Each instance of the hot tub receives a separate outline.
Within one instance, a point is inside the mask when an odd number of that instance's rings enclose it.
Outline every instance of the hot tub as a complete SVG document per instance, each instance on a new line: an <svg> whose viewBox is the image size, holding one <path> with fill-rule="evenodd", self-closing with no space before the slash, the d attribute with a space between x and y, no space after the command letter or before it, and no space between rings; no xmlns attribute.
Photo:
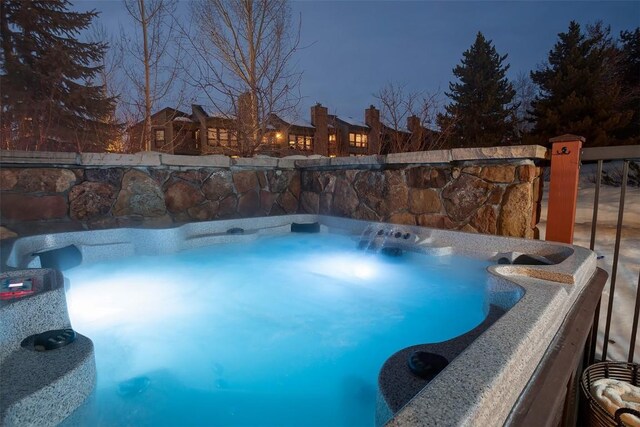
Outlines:
<svg viewBox="0 0 640 427"><path fill-rule="evenodd" d="M185 413L174 422L279 425L404 425L457 424L503 425L519 402L554 337L595 273L594 253L582 248L544 242L366 222L318 215L295 215L191 224L164 230L123 229L55 234L22 238L2 250L5 275L55 274L49 254L71 254L71 260L54 260L53 267L65 268L68 316L62 279L30 296L2 303L2 370L20 371L20 355L37 356L44 367L55 353L82 349L82 362L69 363L64 375L37 390L17 395L3 386L2 424L12 425L29 419L51 424L101 423L107 425L170 422L178 407ZM20 345L29 334L73 325L81 339L62 349L39 353ZM443 355L450 363L434 378L419 378L407 368L406 358L416 351L429 351ZM210 312L225 304L242 323L227 322L227 311L174 329L173 319L200 311ZM186 254L192 267L172 278L161 268L174 253ZM144 258L133 262L149 273L136 278L109 275L125 269L124 260L136 256ZM141 352L120 335L135 328L138 335L149 338ZM224 270L238 270L253 287L246 294ZM243 254L243 249L266 242L258 251L269 255L267 264ZM98 388L85 405L80 405L94 386L93 348L88 338L95 338ZM273 279L293 269L303 271L287 286ZM51 404L74 389L84 390L66 405ZM212 351L236 338L239 352ZM225 260L207 271L195 269L213 257ZM262 342L250 331L271 324L274 329L256 334L269 336ZM346 250L338 253L323 243L337 240ZM182 341L179 336L195 332L203 341ZM284 261L270 277L264 271L279 259ZM208 355L216 352L218 359L198 356L200 342ZM165 288L174 299L153 299ZM216 277L233 286L210 287ZM112 346L125 353L120 360L111 356ZM108 417L119 409L134 418ZM169 354L162 349L179 346L185 352ZM48 316L38 314L42 307L55 307ZM99 289L93 285L109 276L111 281ZM214 308L200 304L209 297L214 299ZM264 313L257 315L256 305L244 305L251 299ZM326 402L326 395L339 395L337 400ZM352 367L343 367L341 359L349 359ZM306 287L304 298L297 294L299 287ZM359 337L352 336L352 328L362 331ZM413 279L407 269L418 268ZM162 367L169 365L176 369L168 373ZM73 253L82 266L74 267ZM314 308L310 311L299 310L300 305ZM440 281L427 286L439 273ZM91 269L103 262L103 270ZM324 340L328 346L313 347ZM293 230L298 237L287 240ZM185 272L197 270L192 278Z"/></svg>

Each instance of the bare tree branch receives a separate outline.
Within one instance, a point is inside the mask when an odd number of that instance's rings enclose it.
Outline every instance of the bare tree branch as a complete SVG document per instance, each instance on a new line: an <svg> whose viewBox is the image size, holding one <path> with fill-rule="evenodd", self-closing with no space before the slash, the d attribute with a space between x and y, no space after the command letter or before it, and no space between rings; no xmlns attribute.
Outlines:
<svg viewBox="0 0 640 427"><path fill-rule="evenodd" d="M292 68L291 59L298 49L300 38L300 23L292 27L290 7L286 0L198 0L191 3L191 17L195 25L194 29L181 28L181 34L187 50L189 69L184 71L191 84L205 95L218 113L238 120L238 154L245 156L253 155L263 143L263 137L267 132L268 121L271 113L285 118L294 115L300 99L298 90L301 74Z"/></svg>
<svg viewBox="0 0 640 427"><path fill-rule="evenodd" d="M529 133L533 129L532 116L530 111L532 107L532 103L536 95L536 87L530 77L528 72L519 72L512 84L515 91L515 95L511 104L513 108L513 112L511 120L513 124L513 136L517 142L522 142L524 136Z"/></svg>
<svg viewBox="0 0 640 427"><path fill-rule="evenodd" d="M123 0L127 12L136 25L134 32L126 31L121 25L119 46L126 57L122 68L132 89L124 102L128 110L126 116L134 123L143 120L144 126L138 141L128 141L133 150L151 150L152 124L151 115L162 104L182 105L186 91L178 87L180 83L179 74L183 55L181 49L175 38L176 19L175 19L177 0ZM174 141L166 141L166 147L157 147L169 151ZM169 100L172 95L176 98Z"/></svg>
<svg viewBox="0 0 640 427"><path fill-rule="evenodd" d="M437 130L437 116L442 107L441 94L439 90L433 93L422 91L409 92L404 84L389 82L373 95L378 101L382 121L384 125L381 148L386 152L405 152L431 150L443 148L451 128L450 123L443 129Z"/></svg>

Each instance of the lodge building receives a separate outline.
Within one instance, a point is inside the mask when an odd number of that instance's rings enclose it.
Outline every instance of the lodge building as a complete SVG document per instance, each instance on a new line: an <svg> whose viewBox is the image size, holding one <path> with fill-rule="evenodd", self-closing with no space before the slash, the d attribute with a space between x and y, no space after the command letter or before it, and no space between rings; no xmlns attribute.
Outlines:
<svg viewBox="0 0 640 427"><path fill-rule="evenodd" d="M279 157L297 154L307 155L314 154L333 157L381 154L397 151L416 151L423 147L426 139L433 138L435 132L422 127L417 117L412 116L407 119L407 129L395 130L381 122L379 110L372 105L364 111L364 122L352 118L328 114L328 109L319 103L310 108L310 121L299 119L285 119L273 113L268 117L266 131L262 138L262 142L256 149L256 153ZM238 154L238 119L208 113L202 106L193 104L191 114L172 108L165 108L152 115L151 150L173 154L188 155L197 155L220 154L233 156ZM140 122L128 129L130 141L141 141L144 122ZM390 144L392 138L401 144Z"/></svg>

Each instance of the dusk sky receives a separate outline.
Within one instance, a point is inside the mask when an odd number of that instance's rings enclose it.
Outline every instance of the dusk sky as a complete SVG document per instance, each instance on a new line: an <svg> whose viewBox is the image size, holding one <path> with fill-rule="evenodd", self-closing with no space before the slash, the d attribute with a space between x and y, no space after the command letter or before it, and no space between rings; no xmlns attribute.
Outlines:
<svg viewBox="0 0 640 427"><path fill-rule="evenodd" d="M445 91L453 78L452 69L460 62L463 52L470 47L479 31L492 40L499 54L508 54L507 62L511 64L510 77L534 69L545 60L557 39L557 33L566 31L572 19L584 25L601 20L610 26L615 37L623 30L632 30L640 25L640 1L560 2L556 1L504 2L477 1L473 2L389 1L299 1L292 4L294 15L302 18L301 46L308 46L297 54L298 68L303 71L301 91L304 98L301 104L301 117L308 118L308 107L318 102L328 107L331 113L363 119L365 107L376 102L372 94L389 81L405 84L409 90ZM117 30L118 22L126 23L127 16L121 1L74 1L76 9L94 8L102 12L102 20L110 29ZM181 2L180 8L186 10L188 2Z"/></svg>

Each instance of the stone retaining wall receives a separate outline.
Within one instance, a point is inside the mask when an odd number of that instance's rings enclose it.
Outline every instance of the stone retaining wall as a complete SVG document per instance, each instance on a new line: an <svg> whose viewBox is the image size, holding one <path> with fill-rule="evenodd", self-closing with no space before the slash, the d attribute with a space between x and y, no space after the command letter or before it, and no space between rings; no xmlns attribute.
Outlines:
<svg viewBox="0 0 640 427"><path fill-rule="evenodd" d="M537 146L526 146L395 154L386 156L305 159L301 158L270 158L236 159L220 156L189 157L147 153L133 155L1 152L0 187L0 238L74 230L124 227L167 227L185 222L298 213L317 213L362 219L512 236L535 237L542 193L541 167L536 164L544 159L547 150Z"/></svg>
<svg viewBox="0 0 640 427"><path fill-rule="evenodd" d="M536 226L539 220L542 181L540 177L542 168L526 162L522 164L457 166L409 166L398 169L376 170L311 171L303 169L301 176L300 212L342 216L365 220L386 222L520 237L537 237Z"/></svg>

